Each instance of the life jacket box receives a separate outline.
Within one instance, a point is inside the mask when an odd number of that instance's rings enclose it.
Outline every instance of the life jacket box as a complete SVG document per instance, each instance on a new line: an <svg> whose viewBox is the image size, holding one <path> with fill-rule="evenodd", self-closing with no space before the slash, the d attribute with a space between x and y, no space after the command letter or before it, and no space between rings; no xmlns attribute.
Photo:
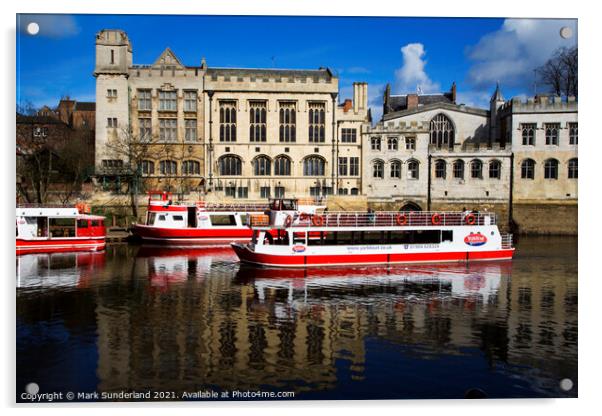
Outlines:
<svg viewBox="0 0 602 416"><path fill-rule="evenodd" d="M268 226L269 224L269 216L264 214L254 214L249 216L249 225L252 226Z"/></svg>

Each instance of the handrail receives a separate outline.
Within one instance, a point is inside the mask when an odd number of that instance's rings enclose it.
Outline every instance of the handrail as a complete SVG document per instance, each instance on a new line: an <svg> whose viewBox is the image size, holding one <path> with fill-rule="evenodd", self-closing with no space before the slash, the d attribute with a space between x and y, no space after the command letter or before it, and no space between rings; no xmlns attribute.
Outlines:
<svg viewBox="0 0 602 416"><path fill-rule="evenodd" d="M502 234L501 237L501 245L502 249L509 249L513 248L512 243L513 245L513 234Z"/></svg>

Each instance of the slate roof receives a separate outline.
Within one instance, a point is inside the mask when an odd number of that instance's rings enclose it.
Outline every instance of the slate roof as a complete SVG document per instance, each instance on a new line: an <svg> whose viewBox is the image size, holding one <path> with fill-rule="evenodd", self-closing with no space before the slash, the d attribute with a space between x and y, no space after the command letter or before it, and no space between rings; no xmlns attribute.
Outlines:
<svg viewBox="0 0 602 416"><path fill-rule="evenodd" d="M75 105L74 111L95 111L95 102L81 102L77 101Z"/></svg>
<svg viewBox="0 0 602 416"><path fill-rule="evenodd" d="M425 106L437 103L448 103L453 104L453 100L452 93L445 93L439 94L418 95L418 105ZM392 95L389 102L390 110L389 112L393 112L402 111L407 109L407 95Z"/></svg>
<svg viewBox="0 0 602 416"><path fill-rule="evenodd" d="M220 76L240 76L242 77L247 76L264 77L268 76L277 77L316 77L326 79L330 79L334 77L328 68L321 68L316 70L302 69L274 69L252 68L226 68L208 67L206 74L209 76L215 75Z"/></svg>

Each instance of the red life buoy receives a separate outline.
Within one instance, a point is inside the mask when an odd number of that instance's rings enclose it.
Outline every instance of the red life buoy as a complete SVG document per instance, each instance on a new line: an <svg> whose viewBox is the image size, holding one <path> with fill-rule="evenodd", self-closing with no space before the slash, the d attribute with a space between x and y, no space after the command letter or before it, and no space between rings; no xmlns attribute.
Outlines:
<svg viewBox="0 0 602 416"><path fill-rule="evenodd" d="M431 221L433 225L439 225L441 222L441 218L440 214L436 213L432 215L431 220Z"/></svg>
<svg viewBox="0 0 602 416"><path fill-rule="evenodd" d="M314 215L312 219L312 223L314 226L318 226L318 227L323 225L324 221L322 217L323 216L315 215Z"/></svg>
<svg viewBox="0 0 602 416"><path fill-rule="evenodd" d="M396 222L398 226L403 226L407 224L408 220L406 215L404 214L398 214L396 217Z"/></svg>
<svg viewBox="0 0 602 416"><path fill-rule="evenodd" d="M300 214L300 220L302 221L306 221L309 217L310 216L306 213L304 212Z"/></svg>
<svg viewBox="0 0 602 416"><path fill-rule="evenodd" d="M291 226L292 223L292 219L291 215L287 215L287 216L284 222L284 226L287 228Z"/></svg>
<svg viewBox="0 0 602 416"><path fill-rule="evenodd" d="M474 214L471 213L467 215L465 219L466 224L470 225L474 225L476 222L476 218Z"/></svg>

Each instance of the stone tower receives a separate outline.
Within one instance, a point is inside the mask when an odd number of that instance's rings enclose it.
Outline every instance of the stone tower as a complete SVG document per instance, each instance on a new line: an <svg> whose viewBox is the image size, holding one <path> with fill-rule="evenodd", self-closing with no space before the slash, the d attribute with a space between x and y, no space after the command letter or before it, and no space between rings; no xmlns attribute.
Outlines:
<svg viewBox="0 0 602 416"><path fill-rule="evenodd" d="M496 84L496 88L490 100L490 128L489 143L490 147L494 142L501 143L506 139L501 137L501 129L500 122L498 114L498 110L504 105L505 101L501 93L499 82Z"/></svg>
<svg viewBox="0 0 602 416"><path fill-rule="evenodd" d="M108 163L102 160L113 160L118 159L113 155L107 154L105 143L112 137L116 137L124 131L129 125L129 109L128 105L129 99L128 83L129 69L132 65L132 46L125 32L118 30L101 30L96 37L96 60L94 74L96 78L96 121L95 160L96 170L99 174Z"/></svg>

